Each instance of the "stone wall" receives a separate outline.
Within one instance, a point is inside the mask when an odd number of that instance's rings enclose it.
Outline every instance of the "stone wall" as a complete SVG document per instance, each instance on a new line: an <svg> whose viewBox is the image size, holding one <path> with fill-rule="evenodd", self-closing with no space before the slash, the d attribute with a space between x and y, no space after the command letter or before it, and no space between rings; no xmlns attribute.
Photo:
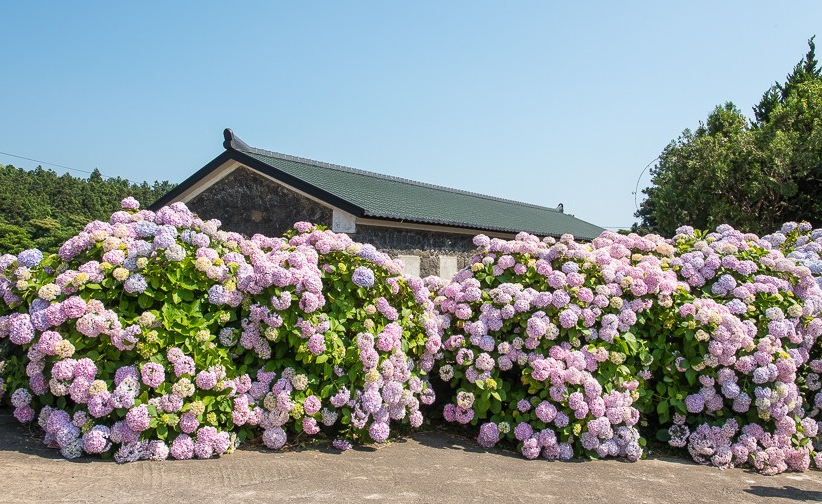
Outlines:
<svg viewBox="0 0 822 504"><path fill-rule="evenodd" d="M355 241L372 244L379 250L388 254L392 257L403 255L411 255L420 257L420 276L440 275L440 257L445 256L457 257L457 267L462 268L466 266L475 249L472 241L473 235L375 226L367 226L358 224L356 233L350 235Z"/></svg>
<svg viewBox="0 0 822 504"><path fill-rule="evenodd" d="M333 209L322 205L246 168L238 168L187 203L190 209L204 219L216 218L222 221L222 229L238 232L250 237L257 233L269 236L280 236L296 222L305 221L332 228ZM475 248L472 242L473 235L364 225L358 224L356 232L349 234L353 240L374 245L379 250L395 258L404 255L420 257L419 276L439 275L441 271L441 257L455 257L457 269L465 267Z"/></svg>
<svg viewBox="0 0 822 504"><path fill-rule="evenodd" d="M238 232L250 237L257 233L269 236L280 236L296 222L305 221L330 227L332 223L332 210L246 168L239 168L194 198L188 204L189 208L204 219L215 218L221 220L223 229Z"/></svg>

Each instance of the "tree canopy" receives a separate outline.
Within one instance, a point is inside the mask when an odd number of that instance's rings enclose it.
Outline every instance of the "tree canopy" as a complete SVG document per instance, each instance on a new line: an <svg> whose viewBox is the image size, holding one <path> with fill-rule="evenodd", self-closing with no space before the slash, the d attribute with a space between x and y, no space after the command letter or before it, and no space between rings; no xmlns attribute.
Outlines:
<svg viewBox="0 0 822 504"><path fill-rule="evenodd" d="M652 185L642 191L646 196L635 216L642 220L636 227L671 235L681 224L706 229L725 222L739 229L760 233L772 232L784 221L808 221L818 227L822 222L822 200L818 196L822 190L822 73L815 55L814 38L810 38L808 52L781 84L777 82L765 92L759 103L753 107L754 117L749 120L732 102L717 106L694 132L687 129L664 149L652 171Z"/></svg>
<svg viewBox="0 0 822 504"><path fill-rule="evenodd" d="M105 179L96 168L87 179L74 177L68 174L59 175L55 172L38 167L29 171L9 165L0 165L0 253L15 253L28 248L34 247L53 252L67 239L77 233L91 220L106 220L112 212L118 209L123 198L133 196L145 205L151 204L175 186L167 181L134 183L119 177Z"/></svg>

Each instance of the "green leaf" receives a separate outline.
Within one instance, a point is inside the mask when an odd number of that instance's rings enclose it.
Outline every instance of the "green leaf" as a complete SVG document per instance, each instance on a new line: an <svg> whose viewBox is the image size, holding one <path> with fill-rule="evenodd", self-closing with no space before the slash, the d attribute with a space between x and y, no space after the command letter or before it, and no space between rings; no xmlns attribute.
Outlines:
<svg viewBox="0 0 822 504"><path fill-rule="evenodd" d="M685 372L685 375L689 384L692 385L696 384L697 378L697 373L694 369L689 367Z"/></svg>
<svg viewBox="0 0 822 504"><path fill-rule="evenodd" d="M143 292L138 298L138 304L140 308L144 310L149 308L153 303L153 299Z"/></svg>
<svg viewBox="0 0 822 504"><path fill-rule="evenodd" d="M623 336L624 339L631 352L634 353L639 349L639 345L636 338L634 334L630 332L626 332Z"/></svg>
<svg viewBox="0 0 822 504"><path fill-rule="evenodd" d="M489 408L490 404L487 396L483 395L476 399L473 406L479 416L483 415Z"/></svg>
<svg viewBox="0 0 822 504"><path fill-rule="evenodd" d="M668 402L663 400L658 403L657 408L657 412L659 416L659 422L662 424L666 424L670 417L669 406Z"/></svg>

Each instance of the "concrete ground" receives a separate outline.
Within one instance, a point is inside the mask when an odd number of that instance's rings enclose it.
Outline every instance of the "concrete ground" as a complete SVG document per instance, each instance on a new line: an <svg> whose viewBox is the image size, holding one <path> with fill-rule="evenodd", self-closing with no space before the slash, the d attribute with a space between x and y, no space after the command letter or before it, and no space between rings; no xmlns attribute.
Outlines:
<svg viewBox="0 0 822 504"><path fill-rule="evenodd" d="M73 462L62 459L57 451L43 447L39 433L17 423L4 409L0 413L0 503L110 503L128 503L319 502L350 503L367 501L399 503L470 502L495 503L519 502L630 503L761 503L822 502L822 472L816 471L767 477L742 469L721 471L680 459L653 456L636 463L605 461L551 462L542 460L528 461L516 454L504 451L483 451L474 442L437 431L420 433L375 449L364 448L342 453L313 449L285 452L272 452L251 447L218 459L117 464L112 461L85 457Z"/></svg>

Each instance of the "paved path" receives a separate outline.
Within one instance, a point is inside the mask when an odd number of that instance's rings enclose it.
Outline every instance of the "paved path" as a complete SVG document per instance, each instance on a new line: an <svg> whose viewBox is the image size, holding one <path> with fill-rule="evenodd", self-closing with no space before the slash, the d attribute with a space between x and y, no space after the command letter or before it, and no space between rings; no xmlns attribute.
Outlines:
<svg viewBox="0 0 822 504"><path fill-rule="evenodd" d="M614 460L565 462L527 461L517 454L501 451L483 452L471 441L439 432L426 432L374 449L357 449L344 453L319 450L276 452L247 448L222 458L200 461L139 462L123 465L94 458L65 461L55 451L42 446L38 434L18 424L5 410L0 411L0 503L85 503L136 502L154 504L174 503L303 502L356 503L367 501L399 503L477 502L486 503L654 503L763 503L822 502L822 471L766 477L741 469L721 471L678 459L654 457L633 464Z"/></svg>

